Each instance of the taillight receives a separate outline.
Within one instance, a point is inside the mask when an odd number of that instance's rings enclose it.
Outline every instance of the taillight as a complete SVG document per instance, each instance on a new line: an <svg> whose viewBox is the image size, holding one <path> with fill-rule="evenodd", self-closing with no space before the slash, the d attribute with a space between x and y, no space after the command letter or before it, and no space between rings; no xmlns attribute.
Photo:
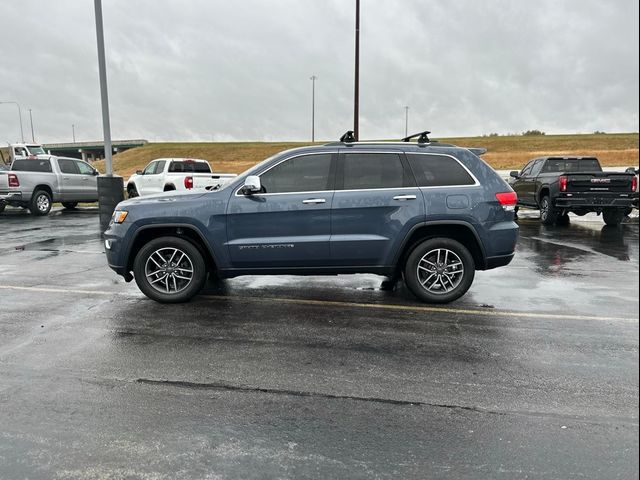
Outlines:
<svg viewBox="0 0 640 480"><path fill-rule="evenodd" d="M637 190L638 186L638 176L634 176L632 180L632 185L631 189L634 193Z"/></svg>
<svg viewBox="0 0 640 480"><path fill-rule="evenodd" d="M517 203L517 195L514 191L508 192L496 193L495 196L498 201L505 211L513 211Z"/></svg>
<svg viewBox="0 0 640 480"><path fill-rule="evenodd" d="M559 188L560 192L566 192L567 189L568 179L566 176L560 176L558 182L559 180Z"/></svg>
<svg viewBox="0 0 640 480"><path fill-rule="evenodd" d="M186 176L184 180L184 185L186 189L192 189L193 187L193 177L189 176Z"/></svg>
<svg viewBox="0 0 640 480"><path fill-rule="evenodd" d="M17 175L12 173L9 173L8 176L8 186L11 187L19 187L20 185Z"/></svg>

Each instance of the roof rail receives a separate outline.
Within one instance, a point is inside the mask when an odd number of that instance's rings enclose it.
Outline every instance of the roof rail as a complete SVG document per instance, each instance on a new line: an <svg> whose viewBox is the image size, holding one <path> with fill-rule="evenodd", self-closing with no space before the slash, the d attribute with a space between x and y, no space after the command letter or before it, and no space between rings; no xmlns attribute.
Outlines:
<svg viewBox="0 0 640 480"><path fill-rule="evenodd" d="M429 140L428 135L432 132L428 131L424 131L406 137L401 140L404 142L408 142L412 139L416 137L418 137L417 143L421 143L422 144L426 143L430 143L430 138Z"/></svg>
<svg viewBox="0 0 640 480"><path fill-rule="evenodd" d="M350 130L346 132L340 137L340 142L347 143L352 143L356 141L354 134L354 131Z"/></svg>

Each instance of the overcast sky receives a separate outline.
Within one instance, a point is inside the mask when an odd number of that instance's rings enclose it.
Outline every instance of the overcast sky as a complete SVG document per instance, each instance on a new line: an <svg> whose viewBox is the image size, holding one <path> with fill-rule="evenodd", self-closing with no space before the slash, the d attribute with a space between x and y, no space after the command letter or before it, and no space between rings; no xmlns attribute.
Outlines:
<svg viewBox="0 0 640 480"><path fill-rule="evenodd" d="M404 134L404 106L409 105L409 131L431 129L436 137L518 132L536 128L551 133L639 131L639 37L637 0L361 0L361 138L394 138ZM112 135L114 139L146 138L151 141L309 140L311 128L311 75L316 75L316 139L335 139L353 125L354 0L103 0ZM49 142L71 141L73 123L78 141L102 139L93 0L2 0L0 7L0 100L21 103L25 136L31 138L28 109L32 109L36 141ZM16 106L1 104L0 109L0 143L20 139Z"/></svg>

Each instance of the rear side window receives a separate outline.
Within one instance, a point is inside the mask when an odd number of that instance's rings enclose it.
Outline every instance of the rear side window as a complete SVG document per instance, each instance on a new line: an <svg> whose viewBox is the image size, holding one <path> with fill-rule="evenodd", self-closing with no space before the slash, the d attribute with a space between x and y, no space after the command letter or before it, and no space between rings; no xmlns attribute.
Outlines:
<svg viewBox="0 0 640 480"><path fill-rule="evenodd" d="M60 168L60 171L65 174L78 174L80 173L76 165L76 162L72 160L62 159L58 159L58 164Z"/></svg>
<svg viewBox="0 0 640 480"><path fill-rule="evenodd" d="M260 176L263 193L283 193L298 192L321 191L330 190L331 186L329 185L331 160L333 154L319 154L317 155L307 155L293 158L285 161L277 165Z"/></svg>
<svg viewBox="0 0 640 480"><path fill-rule="evenodd" d="M198 162L192 161L186 160L188 161L171 161L168 171L172 173L179 172L208 173L211 173L210 165L206 162Z"/></svg>
<svg viewBox="0 0 640 480"><path fill-rule="evenodd" d="M602 171L600 164L596 158L583 158L585 159L571 158L566 159L560 158L549 158L546 162L543 168L543 173L570 172L585 172Z"/></svg>
<svg viewBox="0 0 640 480"><path fill-rule="evenodd" d="M17 171L46 172L52 172L51 164L49 160L15 160L12 165L12 170Z"/></svg>
<svg viewBox="0 0 640 480"><path fill-rule="evenodd" d="M419 185L424 187L441 186L475 185L474 179L460 163L453 157L444 155L424 154L407 154L408 161L415 175Z"/></svg>
<svg viewBox="0 0 640 480"><path fill-rule="evenodd" d="M390 188L401 188L415 185L408 173L404 169L399 155L394 153L349 153L343 155L343 177L344 181L343 188L347 190Z"/></svg>

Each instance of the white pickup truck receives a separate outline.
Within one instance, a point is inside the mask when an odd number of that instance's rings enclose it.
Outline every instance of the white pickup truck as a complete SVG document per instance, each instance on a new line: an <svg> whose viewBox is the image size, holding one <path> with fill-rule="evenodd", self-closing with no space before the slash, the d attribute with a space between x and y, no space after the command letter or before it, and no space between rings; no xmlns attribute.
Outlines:
<svg viewBox="0 0 640 480"><path fill-rule="evenodd" d="M32 155L27 158L16 157L9 170L0 171L0 213L4 210L6 205L27 208L35 215L48 215L53 202L61 202L66 209L74 209L79 202L94 202L98 201L97 180L99 172L86 162L76 159L45 155Z"/></svg>
<svg viewBox="0 0 640 480"><path fill-rule="evenodd" d="M128 179L126 186L127 193L129 198L170 191L214 188L224 185L234 178L237 174L225 174L213 173L208 161L200 159L178 158L160 158L152 161L142 171L138 171Z"/></svg>

